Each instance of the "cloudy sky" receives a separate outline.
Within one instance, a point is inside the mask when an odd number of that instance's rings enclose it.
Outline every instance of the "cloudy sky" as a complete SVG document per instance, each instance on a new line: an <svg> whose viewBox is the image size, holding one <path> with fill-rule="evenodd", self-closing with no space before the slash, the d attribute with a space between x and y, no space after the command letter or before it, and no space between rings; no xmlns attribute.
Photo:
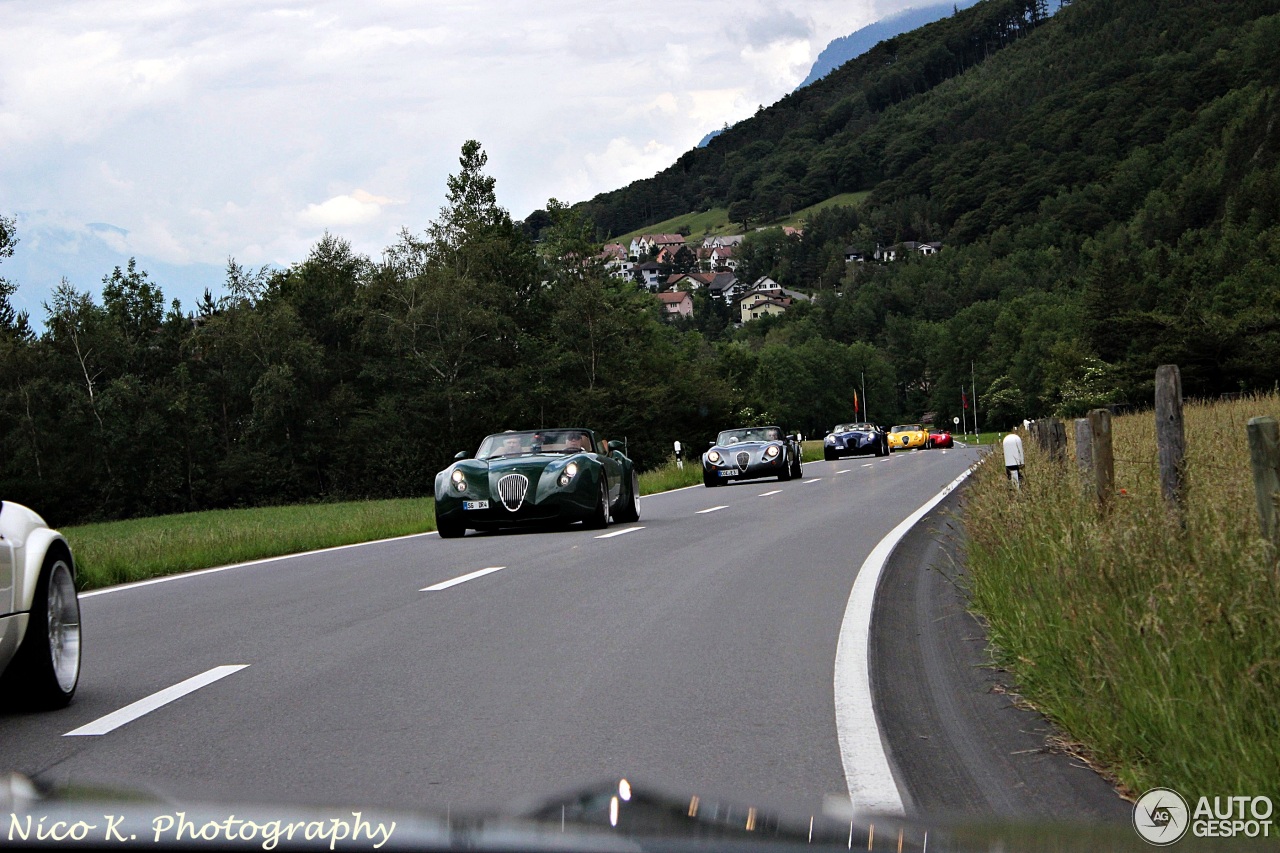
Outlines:
<svg viewBox="0 0 1280 853"><path fill-rule="evenodd" d="M791 5L755 0L672 2L453 0L142 2L135 0L4 0L0 45L0 214L17 218L20 243L0 274L20 286L13 303L42 325L48 292L64 275L79 289L98 293L101 277L131 257L188 310L207 286L218 295L228 257L246 266L299 262L326 229L351 241L356 250L376 258L404 227L420 232L437 213L463 141L477 138L487 151L500 202L519 220L553 196L572 203L661 171L713 129L749 116L795 88L825 44L914 3L909 0L813 0Z"/></svg>

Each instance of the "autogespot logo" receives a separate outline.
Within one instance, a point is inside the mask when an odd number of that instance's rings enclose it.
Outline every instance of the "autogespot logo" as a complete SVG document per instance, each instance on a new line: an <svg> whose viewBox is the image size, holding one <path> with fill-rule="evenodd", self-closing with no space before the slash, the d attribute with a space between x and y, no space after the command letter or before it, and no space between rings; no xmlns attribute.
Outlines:
<svg viewBox="0 0 1280 853"><path fill-rule="evenodd" d="M1163 846L1171 844L1182 838L1189 826L1189 811L1187 803L1181 795L1171 789L1165 788L1154 788L1143 794L1135 803L1133 815L1134 828L1144 840L1154 845Z"/></svg>

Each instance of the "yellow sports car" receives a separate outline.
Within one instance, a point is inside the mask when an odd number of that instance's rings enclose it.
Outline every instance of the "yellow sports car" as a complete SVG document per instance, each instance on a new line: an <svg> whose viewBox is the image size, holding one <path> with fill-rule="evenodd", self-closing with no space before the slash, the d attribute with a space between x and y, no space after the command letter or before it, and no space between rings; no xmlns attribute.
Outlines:
<svg viewBox="0 0 1280 853"><path fill-rule="evenodd" d="M893 426L889 433L888 442L890 451L917 448L926 450L929 446L929 433L919 424Z"/></svg>

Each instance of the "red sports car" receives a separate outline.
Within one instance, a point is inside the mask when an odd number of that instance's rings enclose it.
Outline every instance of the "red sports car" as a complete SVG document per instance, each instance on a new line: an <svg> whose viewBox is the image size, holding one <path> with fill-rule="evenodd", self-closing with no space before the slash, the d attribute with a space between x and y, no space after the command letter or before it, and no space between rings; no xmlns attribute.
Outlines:
<svg viewBox="0 0 1280 853"><path fill-rule="evenodd" d="M952 448L954 445L952 433L945 431L930 431L928 439L928 447L935 448Z"/></svg>

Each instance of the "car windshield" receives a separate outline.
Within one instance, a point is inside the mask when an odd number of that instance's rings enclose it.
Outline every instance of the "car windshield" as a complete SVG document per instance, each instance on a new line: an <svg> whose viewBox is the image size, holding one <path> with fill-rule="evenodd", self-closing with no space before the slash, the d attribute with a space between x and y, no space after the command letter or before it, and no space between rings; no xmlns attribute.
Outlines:
<svg viewBox="0 0 1280 853"><path fill-rule="evenodd" d="M913 424L909 425L898 425L893 427L891 431L895 433L902 432L917 431L921 430L921 426L917 424Z"/></svg>
<svg viewBox="0 0 1280 853"><path fill-rule="evenodd" d="M531 431L513 431L491 435L485 438L476 454L477 459L491 459L537 453L565 453L594 452L595 448L591 433L578 429L557 428Z"/></svg>
<svg viewBox="0 0 1280 853"><path fill-rule="evenodd" d="M837 425L832 431L836 433L858 431L874 431L873 425L866 423L849 423Z"/></svg>
<svg viewBox="0 0 1280 853"><path fill-rule="evenodd" d="M744 428L722 431L717 438L717 444L721 446L728 446L744 442L776 441L782 439L782 431L776 427L758 427L754 428Z"/></svg>

